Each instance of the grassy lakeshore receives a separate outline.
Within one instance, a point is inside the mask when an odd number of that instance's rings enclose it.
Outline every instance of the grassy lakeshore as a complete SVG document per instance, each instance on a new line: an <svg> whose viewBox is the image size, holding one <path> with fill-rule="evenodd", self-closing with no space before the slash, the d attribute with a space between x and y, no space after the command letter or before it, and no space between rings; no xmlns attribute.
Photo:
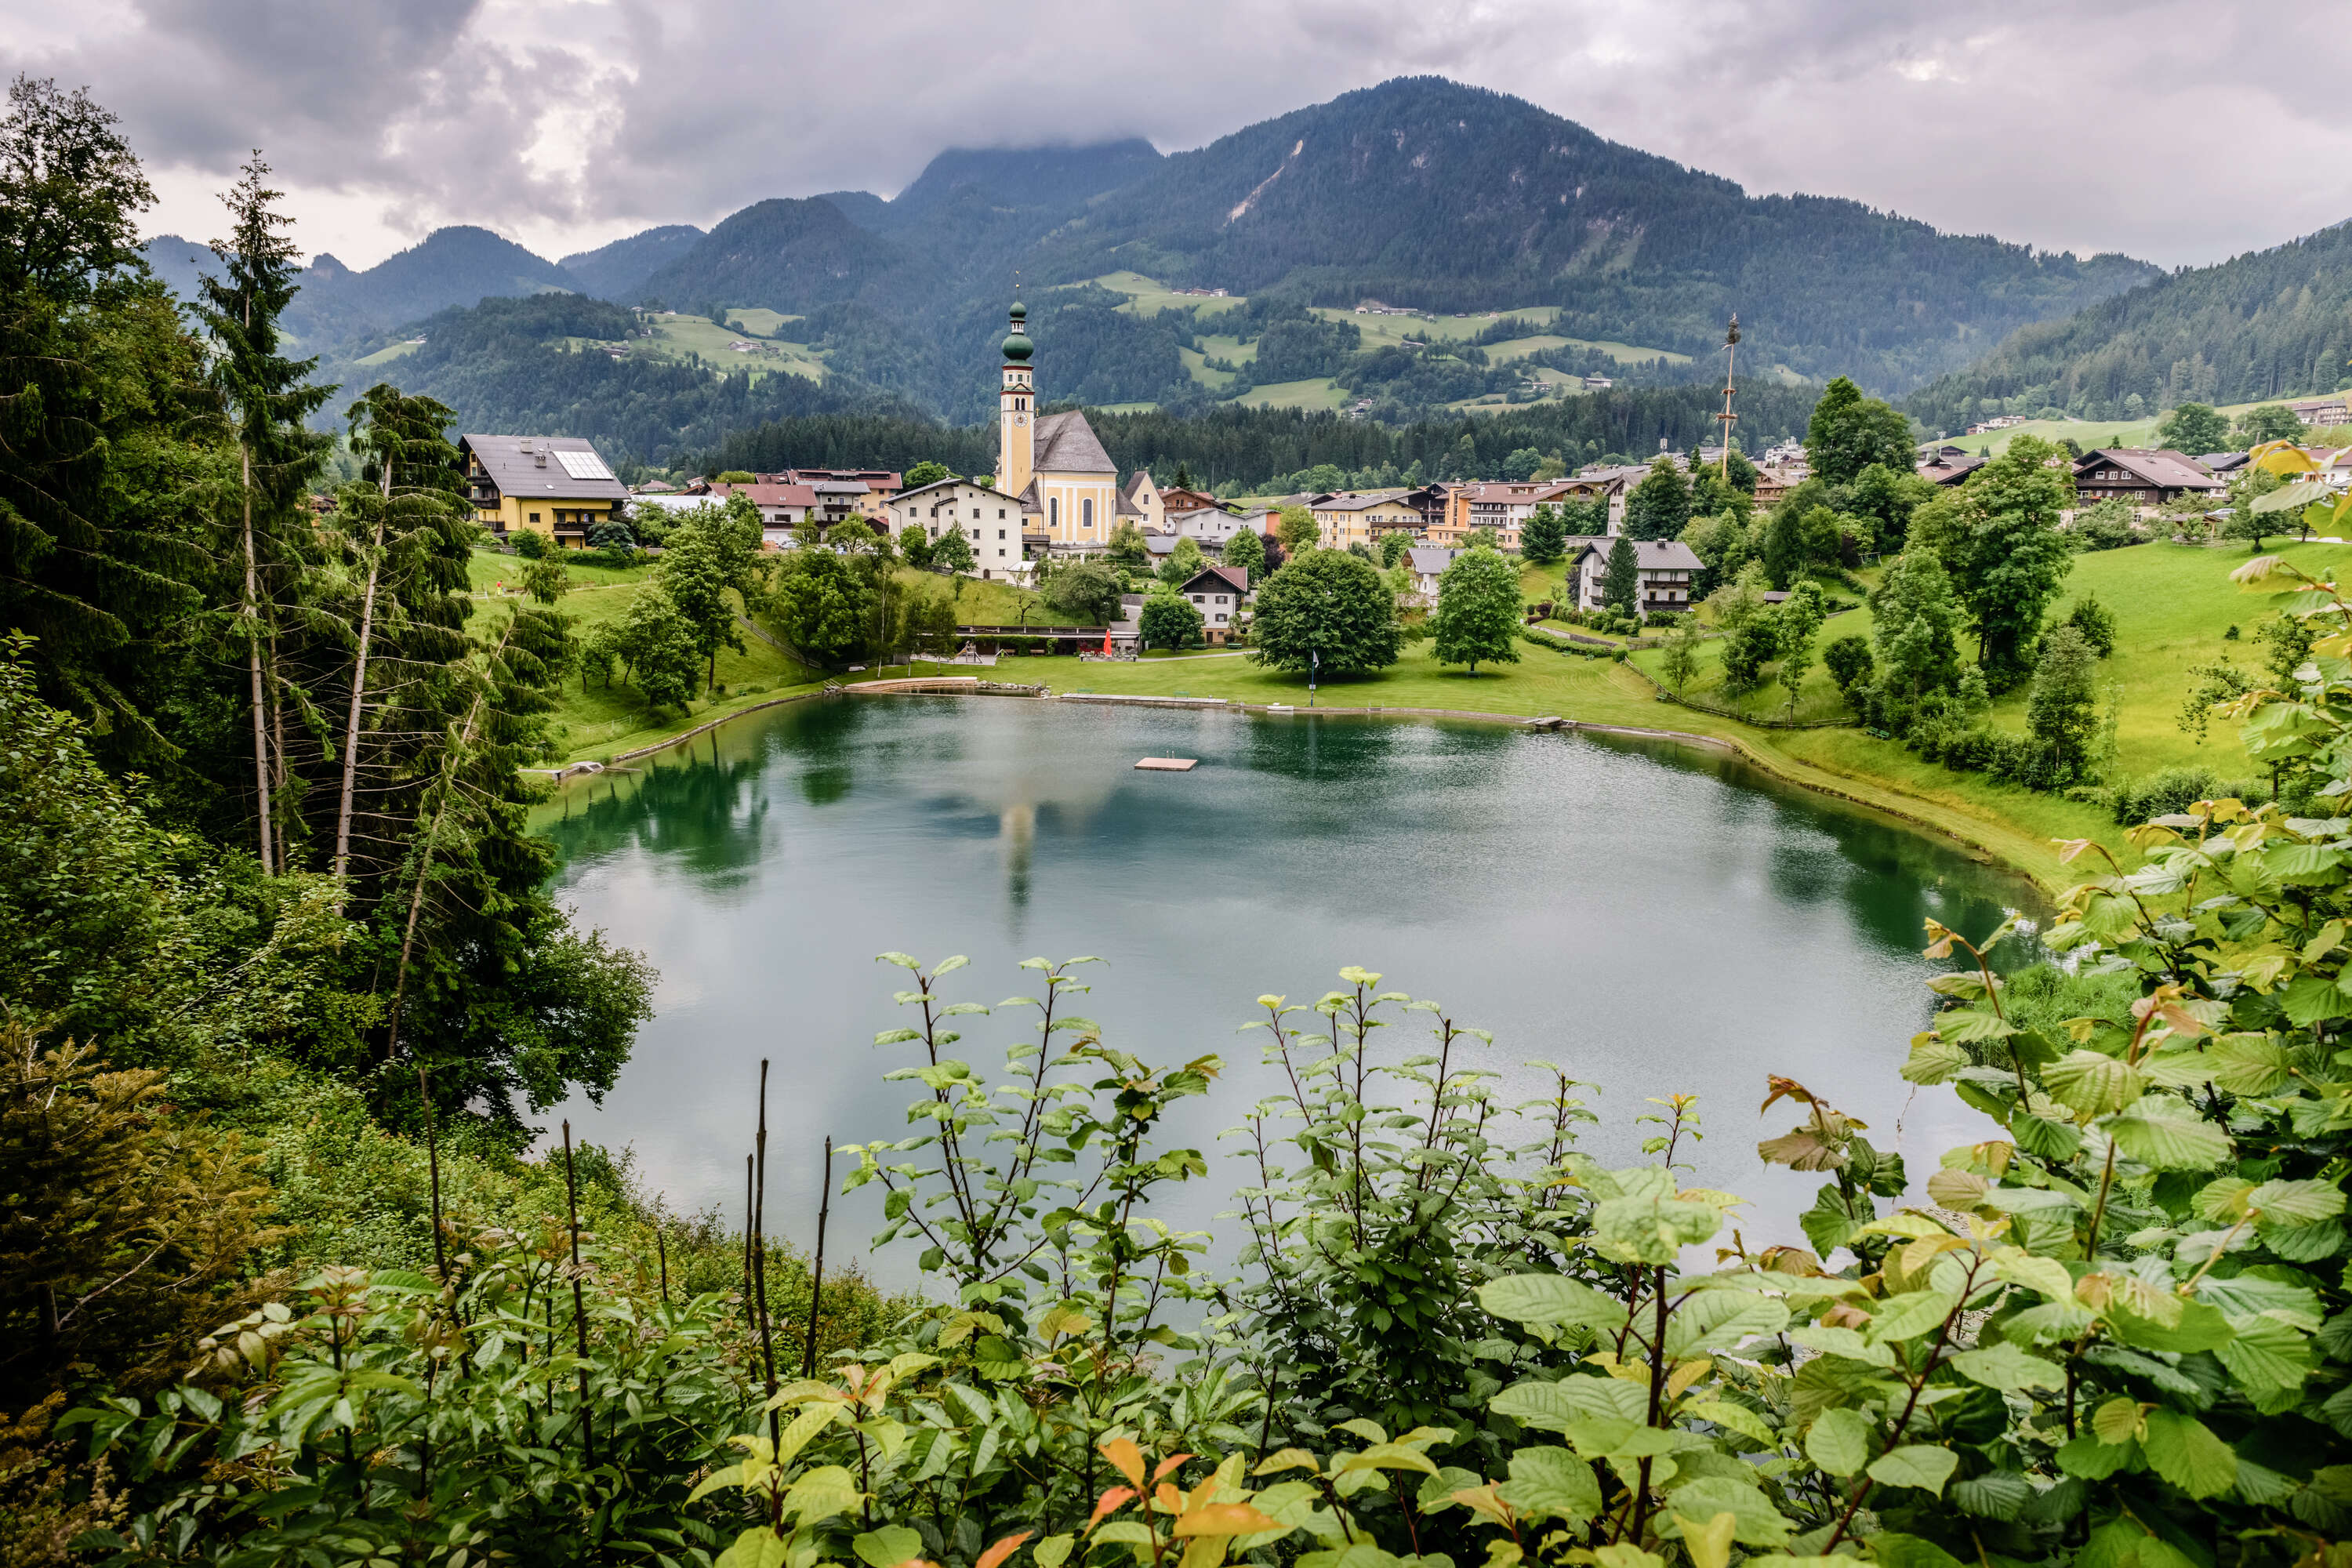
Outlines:
<svg viewBox="0 0 2352 1568"><path fill-rule="evenodd" d="M2089 837L2122 852L2123 835L2101 805L2042 795L1931 763L1856 728L1776 729L1664 700L1652 682L1664 677L1660 649L1636 649L1629 666L1523 641L1518 663L1467 670L1437 665L1426 640L1408 644L1398 665L1370 677L1322 683L1313 700L1322 708L1415 709L1524 717L1555 715L1582 723L1684 733L1728 745L1776 775L1906 817L1969 843L2053 889L2072 880L2051 840ZM2201 763L2230 778L2252 772L2228 725L2216 723L2200 744L2177 723L2191 666L2227 658L2250 671L2262 664L2253 632L2271 610L2265 596L2246 594L2228 580L2247 552L2151 544L2076 557L2057 610L2092 594L2116 616L2118 647L2099 675L2117 710L2117 764L2110 784L2180 763ZM747 633L747 652L719 656L719 694L656 716L625 688L569 682L557 718L565 727L564 760L602 759L676 738L715 721L818 689L824 678ZM1304 708L1310 700L1305 677L1264 668L1244 657L1156 656L1133 664L1081 662L1066 657L1005 657L989 674L1063 692L1202 697ZM644 574L580 568L563 606L585 631L625 612ZM1705 643L1688 697L1769 720L1789 716L1788 694L1774 682L1739 700L1721 691L1720 640ZM965 582L959 619L1015 618L1025 592L1003 584ZM1799 721L1838 719L1846 711L1822 663L1814 663L1793 706ZM2343 569L2352 546L2286 543L2272 549L2308 572ZM2028 694L2021 689L1996 701L1987 721L1999 729L2022 731ZM1819 640L1871 632L1866 606L1831 619ZM1525 570L1521 588L1532 599L1557 591L1559 568ZM478 561L483 591L513 569L510 557ZM845 673L843 681L884 679L902 669Z"/></svg>

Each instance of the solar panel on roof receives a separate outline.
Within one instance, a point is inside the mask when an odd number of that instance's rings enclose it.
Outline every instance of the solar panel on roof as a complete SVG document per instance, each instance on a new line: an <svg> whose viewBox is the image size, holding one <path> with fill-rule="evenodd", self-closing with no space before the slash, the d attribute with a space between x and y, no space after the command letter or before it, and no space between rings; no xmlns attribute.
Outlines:
<svg viewBox="0 0 2352 1568"><path fill-rule="evenodd" d="M612 479L615 477L601 458L593 451L562 450L554 454L569 476L576 479Z"/></svg>

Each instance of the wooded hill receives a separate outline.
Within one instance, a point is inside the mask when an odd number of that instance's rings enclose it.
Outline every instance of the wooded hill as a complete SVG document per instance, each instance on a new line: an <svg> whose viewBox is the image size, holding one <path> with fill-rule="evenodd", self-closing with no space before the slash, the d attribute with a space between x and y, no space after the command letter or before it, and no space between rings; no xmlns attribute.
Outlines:
<svg viewBox="0 0 2352 1568"><path fill-rule="evenodd" d="M1286 395L1326 406L1363 398L1392 424L1473 398L1528 395L1534 381L1602 369L1637 380L1709 379L1726 317L1738 310L1747 336L1742 363L1788 380L1843 374L1888 395L1958 368L2021 325L2071 313L2157 274L2136 260L2042 254L1985 237L1957 237L1848 201L1811 196L1751 198L1732 183L1613 142L1523 100L1434 79L1408 79L1346 95L1167 158L1142 142L1015 151L947 151L894 200L859 192L754 203L707 233L670 225L552 264L480 228L450 228L362 273L320 257L287 321L304 351L352 361L443 309L556 289L721 316L746 308L794 318L778 332L842 375L963 423L992 412L990 364L1013 272L1027 279L1048 396L1189 408L1296 381L1318 384ZM1438 342L1357 342L1337 315L1370 297L1437 314L1495 311L1540 323L1540 337L1493 360ZM185 298L204 253L170 236L149 247L151 263ZM1220 288L1246 300L1172 294L1183 288ZM1145 295L1118 292L1118 279L1139 277ZM1591 344L1647 345L1619 354Z"/></svg>
<svg viewBox="0 0 2352 1568"><path fill-rule="evenodd" d="M2056 408L2089 419L2135 417L2186 401L2227 405L2337 390L2352 374L2352 222L2270 249L2245 254L2211 267L2181 270L2091 306L2067 320L2021 328L1981 363L1925 387L1909 400L1910 410L1932 428L1959 428L1982 415Z"/></svg>

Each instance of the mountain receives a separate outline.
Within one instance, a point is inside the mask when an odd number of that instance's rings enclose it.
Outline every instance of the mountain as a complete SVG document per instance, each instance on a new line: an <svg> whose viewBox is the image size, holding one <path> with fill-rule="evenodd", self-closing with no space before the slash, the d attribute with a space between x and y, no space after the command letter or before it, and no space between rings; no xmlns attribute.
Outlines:
<svg viewBox="0 0 2352 1568"><path fill-rule="evenodd" d="M719 444L729 433L765 422L890 405L853 382L835 391L798 374L713 374L698 364L632 355L616 361L594 345L628 338L637 324L631 309L573 293L546 292L521 298L488 298L473 307L451 307L417 321L425 341L393 358L322 363L316 379L339 384L344 395L330 400L330 418L361 388L388 376L407 392L436 396L456 410L455 429L561 433L589 437L621 460L665 465Z"/></svg>
<svg viewBox="0 0 2352 1568"><path fill-rule="evenodd" d="M363 271L354 272L322 252L299 277L300 290L287 313L287 326L305 352L316 353L360 335L415 321L453 305L472 305L488 297L509 297L576 288L573 279L558 266L484 228L462 225L436 230L422 242Z"/></svg>
<svg viewBox="0 0 2352 1568"><path fill-rule="evenodd" d="M950 149L936 156L919 176L886 205L882 225L902 231L921 218L970 196L1003 207L1074 210L1098 195L1132 183L1155 170L1165 159L1149 142L1137 138L1096 144L1022 149Z"/></svg>
<svg viewBox="0 0 2352 1568"><path fill-rule="evenodd" d="M1930 428L1958 429L1980 415L2056 407L2088 419L2125 418L2186 401L2228 404L2336 391L2352 373L2352 222L2267 250L2249 253L2213 266L2175 272L2058 321L2021 328L1979 364L1932 384L1910 399L1910 407Z"/></svg>
<svg viewBox="0 0 2352 1568"><path fill-rule="evenodd" d="M768 199L730 216L678 257L655 270L640 286L644 297L660 299L675 308L756 306L799 315L816 306L856 300L903 307L919 299L935 281L929 268L907 251L855 225L830 201Z"/></svg>
<svg viewBox="0 0 2352 1568"><path fill-rule="evenodd" d="M1808 195L1750 197L1733 183L1614 142L1517 98L1432 78L1397 79L1250 127L1164 163L1039 243L1030 276L1069 280L1129 268L1166 284L1293 294L1314 305L1348 306L1366 297L1445 311L1559 305L1564 332L1706 353L1720 345L1723 320L1738 310L1754 353L1818 379L1843 372L1880 391L1898 391L1967 363L2021 324L2074 310L2158 275L2155 268L2115 255L2079 260L1982 237L1956 237L1853 201Z"/></svg>
<svg viewBox="0 0 2352 1568"><path fill-rule="evenodd" d="M704 231L689 224L657 226L593 250L564 256L557 265L573 279L579 290L596 298L626 303L642 298L645 279L667 263L688 252L704 236Z"/></svg>
<svg viewBox="0 0 2352 1568"><path fill-rule="evenodd" d="M148 241L142 249L148 264L158 279L184 300L194 301L199 297L198 280L201 274L219 274L218 259L206 245L187 240L176 235L163 235Z"/></svg>

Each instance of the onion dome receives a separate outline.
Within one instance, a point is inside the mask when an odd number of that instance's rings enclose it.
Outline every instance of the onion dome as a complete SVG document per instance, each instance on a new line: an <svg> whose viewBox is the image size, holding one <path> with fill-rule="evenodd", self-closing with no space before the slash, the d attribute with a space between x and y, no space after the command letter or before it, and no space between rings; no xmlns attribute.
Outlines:
<svg viewBox="0 0 2352 1568"><path fill-rule="evenodd" d="M1010 331L1001 344L1001 353L1007 362L1020 363L1027 362L1034 352L1034 344L1024 331L1025 307L1016 300L1011 308Z"/></svg>

